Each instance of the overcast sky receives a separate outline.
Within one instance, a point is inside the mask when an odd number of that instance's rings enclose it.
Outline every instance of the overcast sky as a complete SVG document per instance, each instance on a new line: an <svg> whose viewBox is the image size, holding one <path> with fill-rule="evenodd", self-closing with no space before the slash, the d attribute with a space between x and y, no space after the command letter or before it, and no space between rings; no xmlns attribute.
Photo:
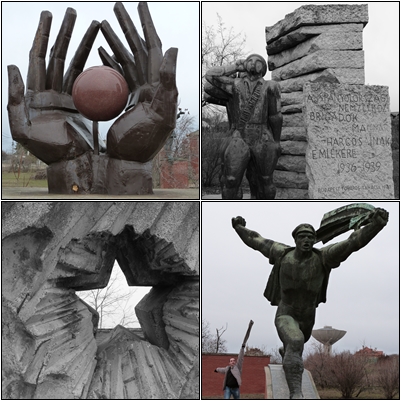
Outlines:
<svg viewBox="0 0 401 401"><path fill-rule="evenodd" d="M153 287L147 286L129 286L125 277L125 276L117 262L115 261L111 277L117 277L116 283L112 284L112 288L119 291L119 295L130 293L129 299L119 303L124 308L120 311L116 310L115 314L111 316L105 316L103 319L103 328L113 328L118 324L119 324L125 313L127 318L136 319L135 312L135 307L151 289ZM77 295L82 298L92 291L76 291ZM123 326L128 327L135 327L139 328L140 326L139 321ZM94 298L85 299L86 302L93 306L93 302L89 302ZM107 286L111 286L110 280ZM102 295L106 292L106 287Z"/></svg>
<svg viewBox="0 0 401 401"><path fill-rule="evenodd" d="M113 10L114 2L17 2L2 2L2 148L7 150L11 148L11 137L6 109L8 94L8 88L7 65L14 64L18 66L25 83L27 74L29 53L38 24L41 11L46 10L51 11L53 18L47 56L54 43L67 7L73 7L77 12L77 17L66 60L66 69L82 38L92 20L102 21L107 20L125 45L129 48ZM179 93L180 107L188 109L191 115L195 116L195 129L199 128L199 2L153 2L148 5L157 31L163 45L163 52L172 47L179 48L177 66L177 85ZM98 47L103 46L107 51L111 50L100 31L87 62L85 68L102 64L97 51ZM129 2L124 4L138 31L143 36L137 9L138 2ZM104 139L111 122L101 122L98 129Z"/></svg>
<svg viewBox="0 0 401 401"><path fill-rule="evenodd" d="M244 216L248 228L258 232L262 237L293 246L292 230L300 223L310 223L317 229L325 213L350 203L335 202L224 202L202 202L202 318L210 323L212 334L218 328L229 326L223 336L227 341L228 352L238 353L250 319L255 321L248 344L255 347L265 347L267 351L281 346L274 324L276 309L262 296L272 267L262 254L246 246L231 227L231 217ZM348 333L332 347L335 351L349 350L353 353L364 345L383 351L387 354L399 353L399 202L377 202L373 201L367 203L386 209L390 215L388 224L368 245L352 255L331 273L327 295L327 302L317 307L315 330L327 325ZM352 230L329 242L329 244L348 238ZM320 243L315 246L320 249L324 244ZM308 345L316 340L310 339Z"/></svg>
<svg viewBox="0 0 401 401"><path fill-rule="evenodd" d="M381 2L341 2L352 4L368 4L369 21L363 32L363 46L365 53L365 84L389 86L390 100L390 111L399 111L399 2ZM232 27L235 33L243 33L246 37L246 54L257 53L267 58L265 36L265 27L274 25L288 14L305 4L335 4L340 2L244 2L202 2L202 24L217 26L217 13L221 16L226 28ZM265 79L271 79L271 74L268 70Z"/></svg>

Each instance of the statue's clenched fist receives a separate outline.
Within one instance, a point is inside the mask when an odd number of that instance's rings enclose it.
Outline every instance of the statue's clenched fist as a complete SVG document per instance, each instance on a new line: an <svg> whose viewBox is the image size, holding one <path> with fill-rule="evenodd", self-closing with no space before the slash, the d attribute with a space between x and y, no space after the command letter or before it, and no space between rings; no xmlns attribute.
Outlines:
<svg viewBox="0 0 401 401"><path fill-rule="evenodd" d="M232 225L234 229L238 226L242 226L244 227L246 226L246 222L244 218L240 216L236 216L238 217L232 218Z"/></svg>

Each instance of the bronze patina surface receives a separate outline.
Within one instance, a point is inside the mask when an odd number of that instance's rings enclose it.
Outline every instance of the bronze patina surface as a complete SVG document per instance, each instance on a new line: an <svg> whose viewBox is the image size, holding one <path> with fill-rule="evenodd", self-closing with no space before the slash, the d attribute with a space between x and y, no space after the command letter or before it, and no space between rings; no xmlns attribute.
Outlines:
<svg viewBox="0 0 401 401"><path fill-rule="evenodd" d="M317 239L315 229L309 224L299 224L292 233L295 243L293 247L264 238L258 233L248 229L244 218L240 216L232 219L232 226L245 244L253 249L262 253L273 266L264 295L277 309L275 320L275 324L279 337L283 344L280 353L283 359L283 367L290 392L290 399L302 399L302 374L304 370L302 356L304 345L310 338L315 320L316 309L321 302L326 302L326 295L329 278L332 269L336 268L352 254L367 245L386 225L388 221L388 212L380 208L374 208L370 205L364 204L355 204L327 213L323 219L322 227L326 227L325 238L333 238L340 233L336 224L332 225L330 233L330 224L336 223L336 217L349 228L355 229L348 239L318 249L314 247Z"/></svg>
<svg viewBox="0 0 401 401"><path fill-rule="evenodd" d="M67 51L77 15L74 9L68 7L46 68L46 56L52 19L52 14L48 11L42 12L29 57L28 77L25 86L18 67L14 65L8 65L9 90L8 113L12 138L48 165L49 191L67 194L152 194L152 177L149 173L149 163L160 150L175 128L177 111L176 63L178 48L170 48L163 54L161 41L158 36L146 2L142 2L137 6L144 34L144 40L140 36L122 3L115 3L114 11L129 45L131 53L123 44L107 21L93 21L84 36L65 74L64 67ZM107 135L107 149L100 143L97 147L96 120L103 120L111 116L94 114L94 136L91 131L91 122L78 111L72 100L73 83L82 72L99 29L100 28L115 56L111 57L102 47L98 51L104 65L112 68L124 76L130 92L125 111L111 126ZM99 162L98 146L103 158Z"/></svg>

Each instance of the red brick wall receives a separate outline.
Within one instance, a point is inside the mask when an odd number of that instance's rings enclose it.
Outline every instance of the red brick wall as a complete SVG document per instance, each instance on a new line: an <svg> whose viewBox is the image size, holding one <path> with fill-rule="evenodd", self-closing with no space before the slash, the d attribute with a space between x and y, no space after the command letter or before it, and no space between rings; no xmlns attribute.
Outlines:
<svg viewBox="0 0 401 401"><path fill-rule="evenodd" d="M202 354L202 396L214 396L222 394L222 387L224 378L224 374L215 373L214 370L218 367L224 367L228 365L231 357L237 357L237 354ZM242 371L242 384L240 390L241 394L250 394L265 393L265 378L264 367L270 363L270 356L245 356Z"/></svg>
<svg viewBox="0 0 401 401"><path fill-rule="evenodd" d="M160 188L188 188L189 184L188 173L189 167L189 163L186 161L174 161L172 164L168 161L164 161L162 165L160 177Z"/></svg>

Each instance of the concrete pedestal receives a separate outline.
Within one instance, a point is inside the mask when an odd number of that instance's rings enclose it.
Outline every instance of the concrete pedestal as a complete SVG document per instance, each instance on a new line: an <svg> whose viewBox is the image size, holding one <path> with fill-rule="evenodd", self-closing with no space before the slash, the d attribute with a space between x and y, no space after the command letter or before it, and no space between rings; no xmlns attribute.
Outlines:
<svg viewBox="0 0 401 401"><path fill-rule="evenodd" d="M265 399L290 399L288 386L286 380L284 371L282 365L270 365L265 368L266 384ZM315 386L312 376L308 370L304 370L302 378L302 390L304 399L320 399L319 395Z"/></svg>

